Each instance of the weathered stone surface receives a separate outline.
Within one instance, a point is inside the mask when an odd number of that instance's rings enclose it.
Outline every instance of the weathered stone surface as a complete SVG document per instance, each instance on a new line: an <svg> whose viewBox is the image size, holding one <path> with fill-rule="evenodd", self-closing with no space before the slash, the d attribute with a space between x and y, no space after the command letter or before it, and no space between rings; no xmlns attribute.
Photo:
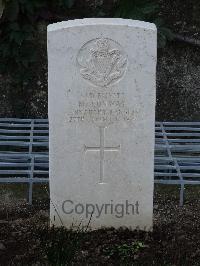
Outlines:
<svg viewBox="0 0 200 266"><path fill-rule="evenodd" d="M153 195L154 124L155 114L155 82L156 60L156 29L154 24L131 20L115 19L84 19L53 24L48 26L49 97L50 147L50 170L51 222L57 226L64 224L66 226L87 225L90 219L90 227L94 229L104 226L110 226L117 227L124 226L149 230L152 225Z"/></svg>

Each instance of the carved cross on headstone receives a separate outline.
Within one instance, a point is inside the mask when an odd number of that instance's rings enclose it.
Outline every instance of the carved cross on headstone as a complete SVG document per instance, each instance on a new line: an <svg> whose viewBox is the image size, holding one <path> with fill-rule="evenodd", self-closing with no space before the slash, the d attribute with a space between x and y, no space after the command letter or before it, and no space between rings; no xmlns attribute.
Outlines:
<svg viewBox="0 0 200 266"><path fill-rule="evenodd" d="M113 152L121 150L120 149L120 145L114 147L108 146L106 148L105 143L105 127L99 127L100 135L100 144L99 146L91 147L85 145L84 148L85 152L90 151L96 151L100 152L100 178L99 183L105 183L103 182L104 176L104 153L107 151Z"/></svg>

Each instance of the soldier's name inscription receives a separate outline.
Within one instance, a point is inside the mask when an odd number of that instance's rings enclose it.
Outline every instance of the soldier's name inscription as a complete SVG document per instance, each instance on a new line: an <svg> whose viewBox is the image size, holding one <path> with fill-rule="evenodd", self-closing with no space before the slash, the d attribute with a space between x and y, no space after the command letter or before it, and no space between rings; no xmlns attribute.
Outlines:
<svg viewBox="0 0 200 266"><path fill-rule="evenodd" d="M70 111L67 115L67 121L71 123L82 122L98 123L102 123L106 126L115 122L126 121L130 121L134 119L134 113L135 113L133 108L128 106L124 92L100 92L90 91L83 94L79 95L76 106L71 107Z"/></svg>

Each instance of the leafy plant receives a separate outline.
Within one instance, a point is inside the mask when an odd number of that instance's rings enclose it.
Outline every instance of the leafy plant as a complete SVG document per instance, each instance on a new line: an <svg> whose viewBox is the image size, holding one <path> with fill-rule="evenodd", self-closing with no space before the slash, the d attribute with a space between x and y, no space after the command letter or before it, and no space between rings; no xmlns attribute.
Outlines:
<svg viewBox="0 0 200 266"><path fill-rule="evenodd" d="M3 5L4 9L2 17L0 21L0 36L1 40L0 45L0 72L8 76L11 81L12 86L11 92L13 103L15 106L15 113L18 115L22 115L22 110L26 108L26 101L28 86L35 77L35 67L38 60L38 46L36 42L37 26L39 21L43 18L42 14L50 9L62 8L71 8L76 0L58 0L60 1L52 0L3 0ZM21 101L16 101L16 95L20 95Z"/></svg>
<svg viewBox="0 0 200 266"><path fill-rule="evenodd" d="M121 0L119 1L118 1L115 12L115 17L119 17L135 19L142 20L147 20L151 19L154 14L158 11L158 4L154 2L151 1L153 0Z"/></svg>
<svg viewBox="0 0 200 266"><path fill-rule="evenodd" d="M107 255L112 256L117 256L123 261L127 260L130 256L135 255L142 249L148 246L144 244L145 243L139 241L135 241L130 244L127 244L117 245L110 249L106 249L105 252Z"/></svg>
<svg viewBox="0 0 200 266"><path fill-rule="evenodd" d="M167 41L169 40L169 41L173 39L173 34L171 30L164 26L164 21L158 16L159 8L159 4L154 0L118 0L114 12L114 16L116 17L127 18L151 22L156 24L158 31L158 47L162 48L163 47L165 46Z"/></svg>

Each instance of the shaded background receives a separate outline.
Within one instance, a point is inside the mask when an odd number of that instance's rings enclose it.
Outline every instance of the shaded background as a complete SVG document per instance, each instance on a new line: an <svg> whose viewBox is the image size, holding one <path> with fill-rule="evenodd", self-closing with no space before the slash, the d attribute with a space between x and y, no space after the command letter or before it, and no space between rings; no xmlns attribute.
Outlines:
<svg viewBox="0 0 200 266"><path fill-rule="evenodd" d="M67 1L64 9L62 5L58 6L45 5L38 8L31 13L30 22L31 28L27 28L28 31L33 31L30 47L21 50L26 52L30 58L34 55L34 60L25 62L22 67L14 61L11 60L15 57L10 56L10 51L17 50L11 46L6 46L7 42L8 27L10 27L10 23L16 27L16 21L21 27L27 24L27 14L15 13L17 7L14 8L14 20L8 22L6 10L9 4L18 1L18 6L21 0L11 0L6 5L0 23L0 56L2 51L1 47L4 41L8 52L9 59L0 57L0 67L5 69L0 73L0 117L7 117L32 118L46 118L48 109L47 102L48 93L47 84L47 61L46 38L46 28L49 23L71 19L89 17L113 17L117 14L123 17L130 17L137 18L137 12L133 14L124 14L117 9L119 2L111 0L89 1L85 0ZM158 5L154 19L162 19L163 27L170 31L173 35L173 38L167 38L158 50L157 81L157 94L156 119L162 121L200 121L200 48L199 44L200 40L200 3L196 0L181 1L181 0L162 0L154 1ZM28 73L29 76L18 81L18 75L23 67L24 69L23 75ZM17 48L23 45L15 34L12 38L16 38ZM121 3L124 7L128 0L121 0ZM151 20L152 13L150 12L149 20ZM153 1L145 1L151 4ZM19 29L14 31L20 33ZM181 36L182 40L176 36ZM11 65L11 70L8 70Z"/></svg>

